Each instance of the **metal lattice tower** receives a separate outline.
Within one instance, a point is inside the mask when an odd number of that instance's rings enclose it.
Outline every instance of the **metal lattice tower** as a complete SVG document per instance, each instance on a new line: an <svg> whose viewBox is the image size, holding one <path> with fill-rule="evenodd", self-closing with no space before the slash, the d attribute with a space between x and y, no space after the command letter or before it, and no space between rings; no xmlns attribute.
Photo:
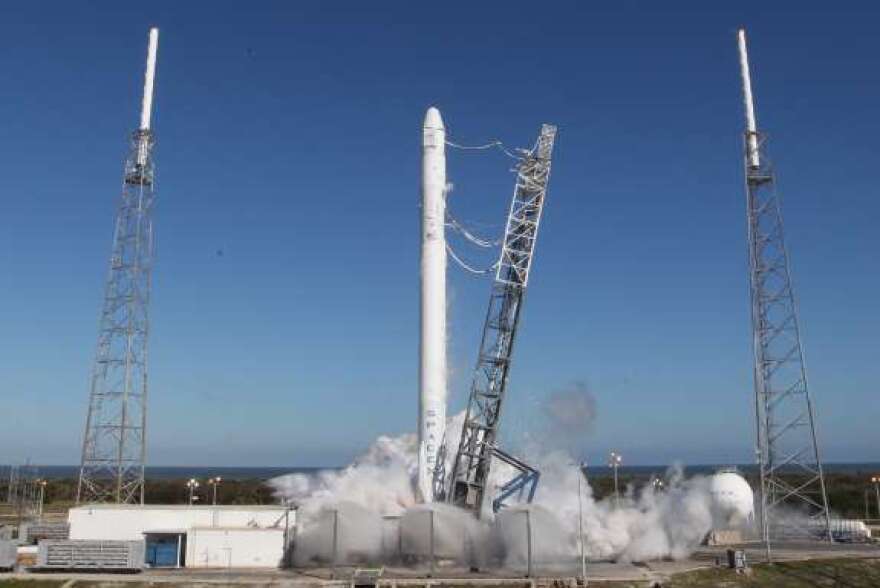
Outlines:
<svg viewBox="0 0 880 588"><path fill-rule="evenodd" d="M10 465L8 481L6 502L11 505L16 503L17 499L20 479L20 470L18 465Z"/></svg>
<svg viewBox="0 0 880 588"><path fill-rule="evenodd" d="M150 125L158 30L154 28L150 32L145 84L140 128L132 134L128 156L125 161L122 196L117 213L109 269L100 318L97 349L92 373L88 413L83 444L77 502L143 503L147 388L148 383L147 344L149 329L149 306L154 245L152 213L154 202L153 136Z"/></svg>
<svg viewBox="0 0 880 588"><path fill-rule="evenodd" d="M526 289L551 168L551 156L557 130L555 126L544 124L541 129L537 144L516 166L517 181L504 235L499 262L493 285L461 438L451 474L449 501L480 516L493 457L497 455L506 462L514 465L520 462L500 451L496 443L516 332ZM523 476L535 476L536 472L524 464L519 469Z"/></svg>
<svg viewBox="0 0 880 588"><path fill-rule="evenodd" d="M746 114L745 163L750 273L751 322L753 331L754 377L758 461L760 470L759 522L768 553L771 538L821 536L830 539L830 518L824 479L818 448L814 413L809 391L788 255L784 240L782 213L772 166L766 155L766 136L757 130L744 32L740 31L739 42ZM799 517L791 516L793 510L808 514L808 523L798 523Z"/></svg>

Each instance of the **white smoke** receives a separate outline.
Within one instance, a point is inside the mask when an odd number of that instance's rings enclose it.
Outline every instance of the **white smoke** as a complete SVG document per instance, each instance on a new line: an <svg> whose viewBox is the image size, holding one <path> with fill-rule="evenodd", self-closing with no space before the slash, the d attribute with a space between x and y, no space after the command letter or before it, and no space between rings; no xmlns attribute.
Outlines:
<svg viewBox="0 0 880 588"><path fill-rule="evenodd" d="M641 561L668 557L685 558L711 530L716 519L706 477L685 478L679 468L669 470L664 488L656 492L650 485L637 492L632 489L615 504L614 499L596 500L588 483L582 479L580 506L578 496L580 470L566 451L557 450L533 457L531 463L542 473L533 505L503 509L499 515L479 522L468 513L446 505L419 505L416 500L417 442L414 433L396 437L380 436L366 453L345 469L314 474L289 474L270 481L279 496L298 506L294 562L300 565L316 562L369 562L423 556L429 552L430 525L434 530L434 549L437 557L469 565L484 565L491 560L510 566L522 566L526 556L525 518L530 517L532 560L544 566L569 565L578 560L580 551L579 512L582 512L584 547L588 559ZM494 463L489 488L491 494L514 474L507 465ZM449 419L447 432L450 449L457 447L463 413ZM446 460L451 461L455 452L450 450Z"/></svg>

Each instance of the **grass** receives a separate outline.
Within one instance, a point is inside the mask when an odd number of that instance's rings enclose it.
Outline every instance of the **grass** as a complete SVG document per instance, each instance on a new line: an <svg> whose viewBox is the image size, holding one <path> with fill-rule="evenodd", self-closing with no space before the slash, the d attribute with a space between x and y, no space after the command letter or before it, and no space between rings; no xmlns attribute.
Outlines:
<svg viewBox="0 0 880 588"><path fill-rule="evenodd" d="M0 588L58 588L63 584L63 580L30 579L4 579L0 578Z"/></svg>
<svg viewBox="0 0 880 588"><path fill-rule="evenodd" d="M750 574L736 574L733 570L718 568L702 570L675 575L668 581L663 583L663 588L701 588L705 587L732 588L828 588L832 587L849 588L875 588L880 586L880 560L839 558L793 562L781 562L770 565L762 564L753 566Z"/></svg>

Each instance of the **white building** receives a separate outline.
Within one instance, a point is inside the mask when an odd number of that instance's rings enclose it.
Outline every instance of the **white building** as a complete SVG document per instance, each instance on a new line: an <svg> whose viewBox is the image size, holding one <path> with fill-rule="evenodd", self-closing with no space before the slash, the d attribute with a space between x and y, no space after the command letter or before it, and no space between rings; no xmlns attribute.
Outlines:
<svg viewBox="0 0 880 588"><path fill-rule="evenodd" d="M295 511L283 506L131 505L98 504L80 506L69 509L70 540L141 540L145 542L145 562L151 567L279 567L285 556L285 546L295 524Z"/></svg>

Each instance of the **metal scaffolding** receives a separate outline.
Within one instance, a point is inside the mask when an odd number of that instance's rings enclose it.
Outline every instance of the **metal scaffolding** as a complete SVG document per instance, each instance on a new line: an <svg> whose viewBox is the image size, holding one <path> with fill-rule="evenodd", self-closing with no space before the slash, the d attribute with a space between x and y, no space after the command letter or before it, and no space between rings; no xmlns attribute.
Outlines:
<svg viewBox="0 0 880 588"><path fill-rule="evenodd" d="M117 213L110 263L99 324L97 349L92 373L89 406L83 445L77 502L143 503L147 384L147 344L149 329L149 306L154 246L152 214L154 203L153 135L149 124L157 33L154 28L151 32L141 125L132 135L128 157L125 162L122 196Z"/></svg>
<svg viewBox="0 0 880 588"><path fill-rule="evenodd" d="M773 169L766 152L766 136L758 130L755 120L744 33L740 31L740 49L746 111L745 161L750 277L751 319L753 338L757 455L760 471L759 521L769 557L771 538L819 536L831 540L830 519L823 472L819 454L814 413L808 386L788 254L784 240L782 215Z"/></svg>
<svg viewBox="0 0 880 588"><path fill-rule="evenodd" d="M762 507L759 512L764 537L797 533L796 518L775 514L784 503L794 502L807 507L811 516L824 519L825 527L823 534L829 537L830 521L823 473L819 455L813 406L810 398L788 256L784 241L782 216L772 168L764 152L765 135L756 133L761 162L757 168L746 162L746 183L750 271L751 319L753 334L754 369L758 455L761 478Z"/></svg>
<svg viewBox="0 0 880 588"><path fill-rule="evenodd" d="M516 167L517 179L491 295L461 438L451 474L448 500L455 505L471 510L479 517L482 510L492 459L497 456L512 466L522 462L502 452L496 445L502 407L508 379L513 347L545 199L551 164L551 156L556 134L556 126L543 125L535 148L525 154ZM537 471L524 464L512 487L519 491L531 483L530 496L534 493L534 486L537 482Z"/></svg>

